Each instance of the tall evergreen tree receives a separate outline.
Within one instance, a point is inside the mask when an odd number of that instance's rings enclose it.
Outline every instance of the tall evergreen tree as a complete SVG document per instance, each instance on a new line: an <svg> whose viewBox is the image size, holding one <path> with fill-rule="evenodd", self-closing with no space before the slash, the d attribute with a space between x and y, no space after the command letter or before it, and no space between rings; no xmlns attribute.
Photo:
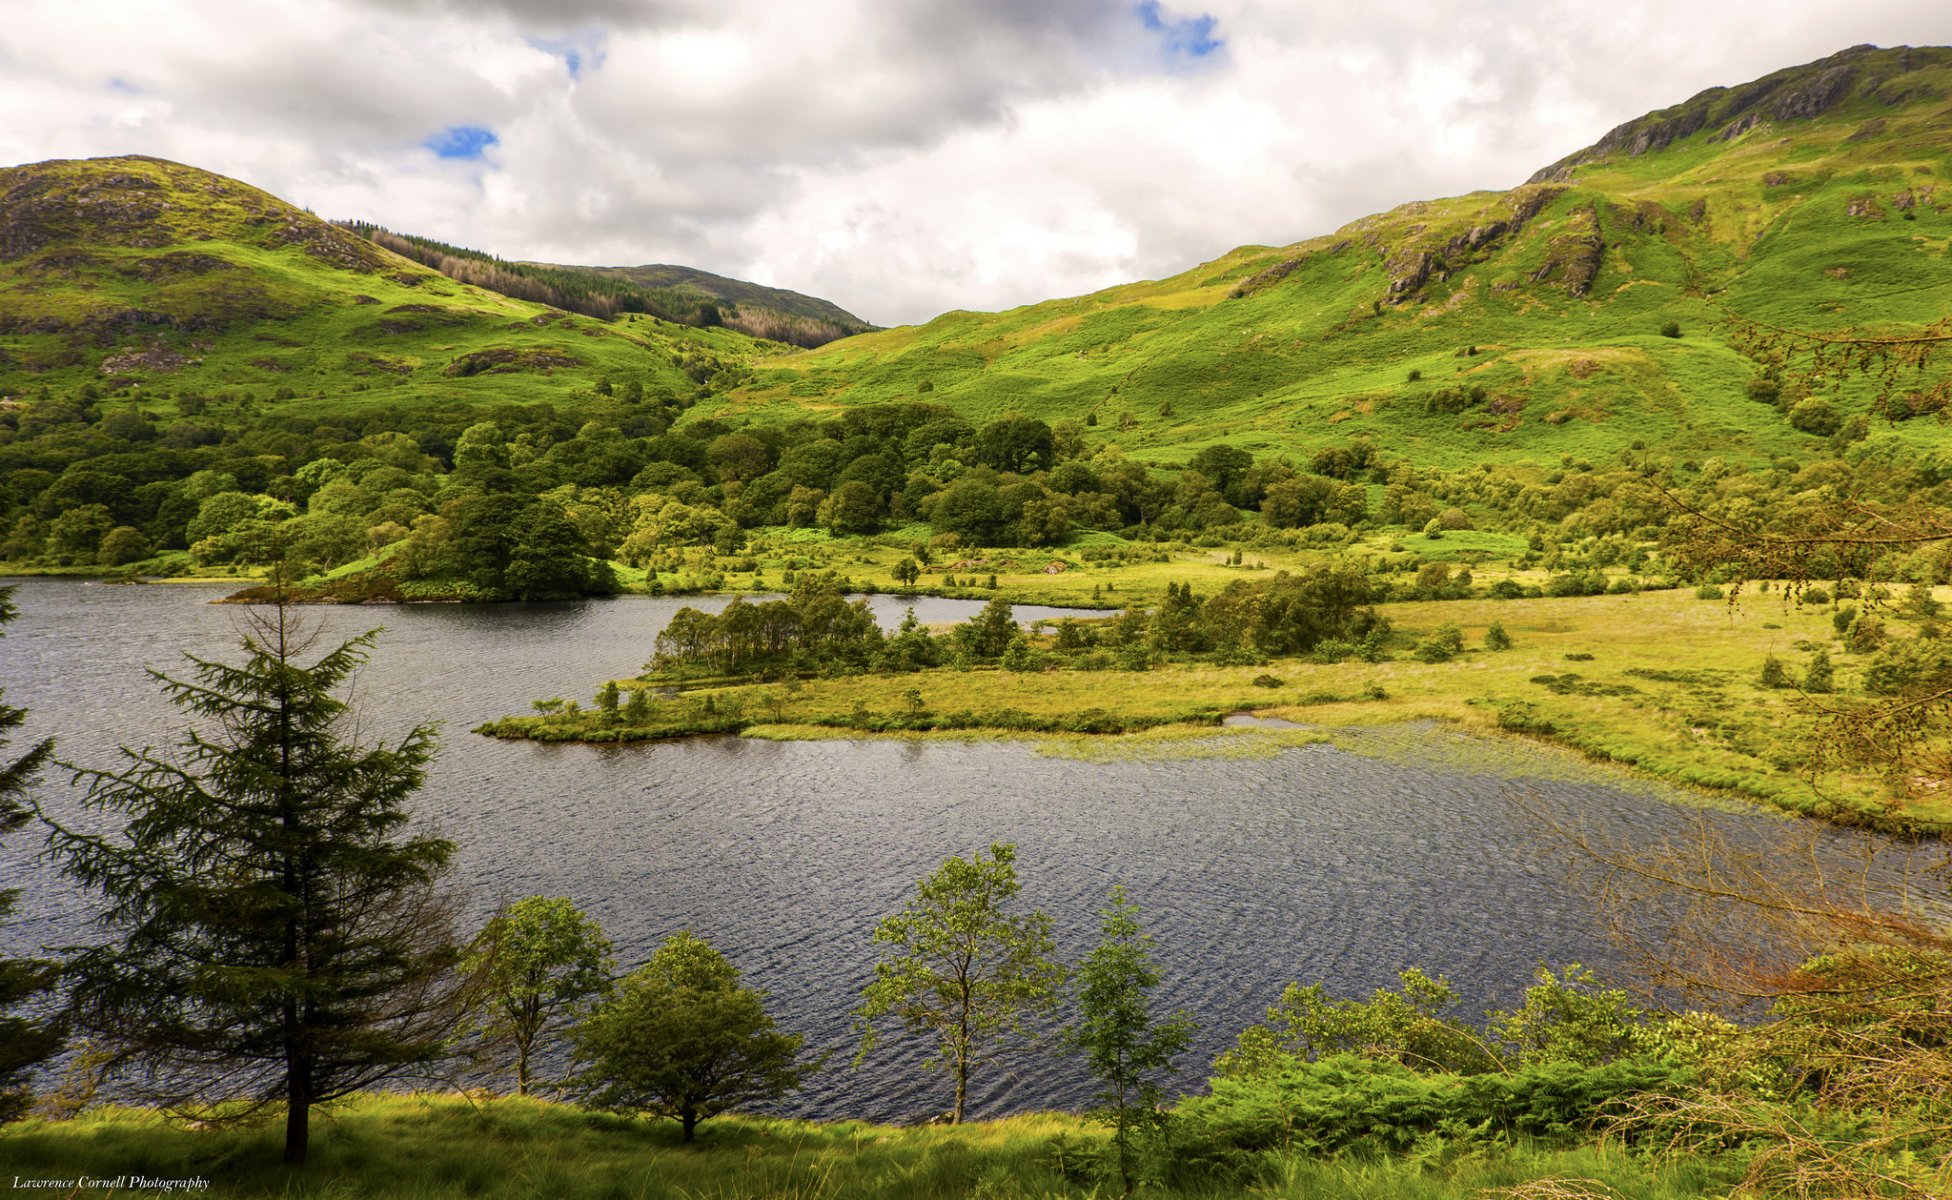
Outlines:
<svg viewBox="0 0 1952 1200"><path fill-rule="evenodd" d="M53 1023L13 1014L21 1005L51 990L55 974L54 963L0 956L0 1124L18 1118L31 1100L25 1080L32 1068L52 1055L62 1042L59 1030ZM27 789L53 751L52 739L44 739L12 762L0 762L0 834L13 832L26 822L30 814L23 801ZM0 750L11 741L8 732L25 721L25 710L0 703ZM11 601L13 588L0 588L0 626L15 618L17 611ZM0 889L0 923L15 907L19 889Z"/></svg>
<svg viewBox="0 0 1952 1200"><path fill-rule="evenodd" d="M1163 979L1152 957L1152 940L1138 925L1139 909L1121 886L1115 886L1102 916L1101 940L1078 970L1080 1019L1070 1035L1099 1086L1094 1115L1112 1127L1123 1196L1133 1191L1133 1141L1164 1121L1164 1089L1158 1078L1171 1069L1173 1059L1185 1050L1195 1030L1190 1017L1182 1011L1162 1020L1155 1019L1149 1007L1149 994Z"/></svg>
<svg viewBox="0 0 1952 1200"><path fill-rule="evenodd" d="M247 617L241 665L193 658L189 681L151 672L177 706L199 721L170 756L126 749L119 770L77 770L89 807L127 820L120 836L80 832L51 821L50 843L73 878L105 896L108 941L79 951L71 964L74 1015L84 1027L112 1044L150 1098L170 1108L206 1110L226 1100L226 1117L282 1105L286 1114L285 1161L305 1161L312 1107L420 1067L441 1056L460 1007L451 901L436 888L452 856L452 843L408 831L407 800L420 785L432 751L432 731L419 726L394 745L365 747L352 742L348 706L333 694L361 664L377 632L343 643L308 665L301 661L318 639L282 604Z"/></svg>

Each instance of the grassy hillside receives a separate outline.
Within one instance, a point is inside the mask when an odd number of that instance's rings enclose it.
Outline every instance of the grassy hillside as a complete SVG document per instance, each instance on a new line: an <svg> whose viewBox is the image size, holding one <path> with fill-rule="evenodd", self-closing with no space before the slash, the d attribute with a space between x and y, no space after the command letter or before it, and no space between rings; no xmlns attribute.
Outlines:
<svg viewBox="0 0 1952 1200"><path fill-rule="evenodd" d="M0 171L0 396L75 389L86 383L135 395L243 396L313 407L448 400L492 402L585 396L599 379L639 380L649 396L689 397L709 378L772 346L730 330L690 328L640 316L605 323L458 283L240 182L163 160L133 157L31 164Z"/></svg>
<svg viewBox="0 0 1952 1200"><path fill-rule="evenodd" d="M526 261L516 262L420 236L399 233L356 220L341 226L383 247L459 281L513 297L552 305L604 320L631 314L649 315L670 322L703 327L724 325L752 336L811 348L875 328L830 302L783 289L767 287L682 266L584 267Z"/></svg>
<svg viewBox="0 0 1952 1200"><path fill-rule="evenodd" d="M723 408L772 415L922 396L983 420L1007 412L1095 423L1091 432L1142 458L1174 461L1221 440L1259 453L1372 437L1387 454L1437 466L1608 455L1640 442L1655 450L1758 458L1797 453L1810 439L1742 392L1757 366L1736 347L1730 315L1803 328L1926 323L1952 308L1952 194L1938 185L1952 166L1952 51L1858 49L1641 119L1513 190L1412 203L1286 247L1244 247L1180 275L993 314L952 312L924 325L870 333L770 364ZM1921 444L1939 434L1922 424L1882 435Z"/></svg>

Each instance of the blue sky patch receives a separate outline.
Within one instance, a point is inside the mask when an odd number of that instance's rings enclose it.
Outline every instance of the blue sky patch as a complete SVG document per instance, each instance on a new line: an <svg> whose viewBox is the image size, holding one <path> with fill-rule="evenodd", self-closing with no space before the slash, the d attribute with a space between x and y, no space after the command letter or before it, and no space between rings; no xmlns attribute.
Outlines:
<svg viewBox="0 0 1952 1200"><path fill-rule="evenodd" d="M448 127L425 139L422 144L442 159L480 160L488 147L498 144L499 140L492 130L481 126L459 125Z"/></svg>
<svg viewBox="0 0 1952 1200"><path fill-rule="evenodd" d="M1224 47L1224 40L1213 36L1217 23L1216 18L1207 14L1189 18L1171 18L1162 12L1159 0L1140 0L1135 10L1143 26L1161 38L1162 48L1170 58L1202 59Z"/></svg>
<svg viewBox="0 0 1952 1200"><path fill-rule="evenodd" d="M126 94L140 94L144 91L140 86L120 77L111 77L108 81L109 90Z"/></svg>
<svg viewBox="0 0 1952 1200"><path fill-rule="evenodd" d="M556 57L562 61L571 79L579 81L585 69L600 68L604 56L601 34L592 34L576 39L549 39L533 38L528 40L528 44L538 50Z"/></svg>

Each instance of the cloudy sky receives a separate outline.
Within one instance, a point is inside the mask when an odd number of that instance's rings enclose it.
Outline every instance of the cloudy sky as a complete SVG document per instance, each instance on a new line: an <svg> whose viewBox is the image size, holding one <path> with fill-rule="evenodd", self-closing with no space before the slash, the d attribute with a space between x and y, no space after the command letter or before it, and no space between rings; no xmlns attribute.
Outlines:
<svg viewBox="0 0 1952 1200"><path fill-rule="evenodd" d="M1244 242L1289 243L1407 200L1507 186L1641 112L1856 44L1952 44L1952 7L1941 0L1388 0L187 0L6 0L0 27L0 164L121 153L160 155L236 176L328 216L360 218L513 257L591 264L680 263L824 296L879 324L921 320L950 308L993 309L1178 271Z"/></svg>

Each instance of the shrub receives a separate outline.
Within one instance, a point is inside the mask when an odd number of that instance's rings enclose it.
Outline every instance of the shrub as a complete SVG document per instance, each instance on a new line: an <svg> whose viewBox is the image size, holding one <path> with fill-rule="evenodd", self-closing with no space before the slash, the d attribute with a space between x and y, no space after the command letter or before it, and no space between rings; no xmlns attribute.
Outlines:
<svg viewBox="0 0 1952 1200"><path fill-rule="evenodd" d="M1842 426L1842 418L1834 407L1824 400L1812 398L1798 403L1788 413L1788 423L1797 430L1816 437L1828 437L1836 433Z"/></svg>
<svg viewBox="0 0 1952 1200"><path fill-rule="evenodd" d="M1624 1101L1635 1094L1671 1088L1684 1082L1686 1073L1667 1063L1638 1059L1593 1066L1553 1061L1510 1074L1422 1076L1401 1064L1337 1055L1312 1063L1296 1062L1281 1072L1248 1078L1213 1079L1210 1095L1186 1100L1180 1107L1174 1157L1183 1163L1227 1170L1248 1166L1248 1156L1275 1150L1322 1156L1350 1150L1392 1153L1406 1152L1431 1133L1468 1131L1479 1137L1529 1137L1568 1145L1589 1135L1594 1124L1621 1110Z"/></svg>
<svg viewBox="0 0 1952 1200"><path fill-rule="evenodd" d="M1682 329L1678 322L1670 321L1663 324L1660 329L1661 336L1672 339L1679 339L1682 335Z"/></svg>
<svg viewBox="0 0 1952 1200"><path fill-rule="evenodd" d="M1826 694L1834 691L1834 669L1826 650L1818 649L1809 662L1803 683L1803 690L1811 693Z"/></svg>
<svg viewBox="0 0 1952 1200"><path fill-rule="evenodd" d="M1695 594L1698 599L1709 600L1719 600L1724 599L1724 592L1718 585L1705 582L1697 586Z"/></svg>
<svg viewBox="0 0 1952 1200"><path fill-rule="evenodd" d="M1502 651L1510 649L1513 643L1511 638L1500 622L1493 622L1486 633L1484 643L1486 649L1492 651Z"/></svg>
<svg viewBox="0 0 1952 1200"><path fill-rule="evenodd" d="M1759 678L1760 685L1766 688L1779 689L1791 687L1792 683L1786 664L1781 660L1773 654L1766 656L1761 668Z"/></svg>
<svg viewBox="0 0 1952 1200"><path fill-rule="evenodd" d="M1844 635L1844 648L1852 654L1870 654L1880 649L1886 641L1886 630L1882 621L1866 614L1857 616L1850 624Z"/></svg>
<svg viewBox="0 0 1952 1200"><path fill-rule="evenodd" d="M1414 654L1421 661L1428 663L1438 663L1450 661L1464 650L1462 631L1454 624L1447 623L1416 647Z"/></svg>

